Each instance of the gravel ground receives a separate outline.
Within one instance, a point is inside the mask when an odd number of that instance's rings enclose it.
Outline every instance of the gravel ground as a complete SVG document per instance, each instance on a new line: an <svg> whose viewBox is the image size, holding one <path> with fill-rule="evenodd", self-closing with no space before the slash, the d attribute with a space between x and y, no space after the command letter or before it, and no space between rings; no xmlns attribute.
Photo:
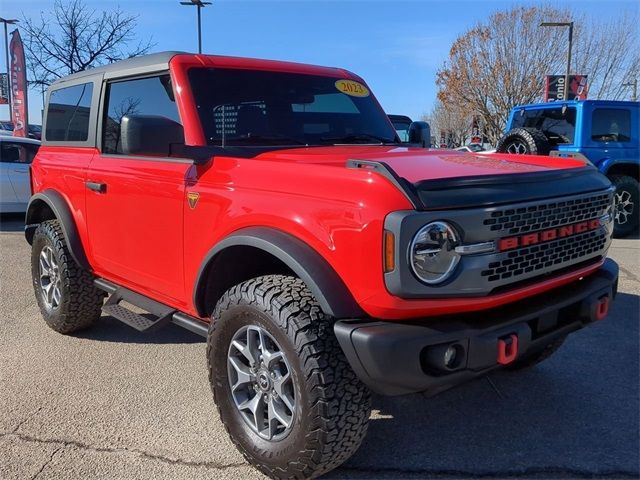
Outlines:
<svg viewBox="0 0 640 480"><path fill-rule="evenodd" d="M22 236L20 220L3 216L0 231L0 479L91 479L98 478L137 479L264 478L246 463L228 439L213 407L206 374L205 345L202 339L174 326L145 336L106 316L95 329L77 336L62 336L47 328L41 318L30 285L29 248ZM607 320L571 336L556 356L528 372L500 372L429 399L417 395L395 398L375 397L369 433L357 455L326 478L639 478L639 345L640 241L635 238L615 241L609 254L621 264L620 294Z"/></svg>

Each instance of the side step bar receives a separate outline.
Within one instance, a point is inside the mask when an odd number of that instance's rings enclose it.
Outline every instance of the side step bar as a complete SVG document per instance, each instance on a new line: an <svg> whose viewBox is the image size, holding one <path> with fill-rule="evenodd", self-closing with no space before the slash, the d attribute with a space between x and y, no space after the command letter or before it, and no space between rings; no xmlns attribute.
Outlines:
<svg viewBox="0 0 640 480"><path fill-rule="evenodd" d="M194 333L206 338L208 333L208 324L202 321L154 300L125 288L116 285L106 280L99 278L93 281L96 286L110 295L102 308L105 313L141 332L150 332L155 331L165 326L169 323L173 323ZM119 303L125 302L149 313L137 313Z"/></svg>

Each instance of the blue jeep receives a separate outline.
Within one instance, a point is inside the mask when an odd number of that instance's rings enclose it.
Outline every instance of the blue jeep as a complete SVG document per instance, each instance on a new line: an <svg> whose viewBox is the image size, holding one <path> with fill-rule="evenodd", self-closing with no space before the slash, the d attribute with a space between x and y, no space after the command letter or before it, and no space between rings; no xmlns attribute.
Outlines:
<svg viewBox="0 0 640 480"><path fill-rule="evenodd" d="M593 100L579 101L565 101L517 106L511 111L505 134L498 143L496 151L506 153L585 157L602 173L607 176L616 187L614 237L626 236L637 229L639 221L640 123L640 102Z"/></svg>

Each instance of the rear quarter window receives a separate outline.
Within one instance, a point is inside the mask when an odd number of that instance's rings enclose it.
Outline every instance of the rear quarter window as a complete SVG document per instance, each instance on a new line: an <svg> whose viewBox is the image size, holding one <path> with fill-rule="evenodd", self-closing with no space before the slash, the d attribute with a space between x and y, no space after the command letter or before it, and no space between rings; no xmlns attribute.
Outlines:
<svg viewBox="0 0 640 480"><path fill-rule="evenodd" d="M45 137L48 142L83 142L88 140L90 119L90 111L93 92L93 83L85 83L55 90L50 93L47 111Z"/></svg>
<svg viewBox="0 0 640 480"><path fill-rule="evenodd" d="M631 140L631 113L628 109L612 108L596 108L593 112L591 137L593 141L600 142L627 142Z"/></svg>

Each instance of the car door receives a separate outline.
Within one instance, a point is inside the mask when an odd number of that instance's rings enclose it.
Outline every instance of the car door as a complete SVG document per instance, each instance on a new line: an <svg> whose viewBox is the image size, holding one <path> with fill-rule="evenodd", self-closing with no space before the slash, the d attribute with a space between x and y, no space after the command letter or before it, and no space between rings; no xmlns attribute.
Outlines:
<svg viewBox="0 0 640 480"><path fill-rule="evenodd" d="M4 140L1 145L2 151L2 157L9 160L6 164L9 180L12 186L17 202L23 204L28 204L31 194L31 190L29 170L31 163L37 152L38 145L30 143L13 140Z"/></svg>
<svg viewBox="0 0 640 480"><path fill-rule="evenodd" d="M184 159L144 155L129 155L124 151L121 139L123 117L150 116L161 116L180 122L169 73L140 78L108 82L104 88L100 152L92 158L87 174L86 204L88 235L93 265L97 273L120 284L161 300L181 300L184 296L183 265L183 213L185 198L185 178L193 163Z"/></svg>
<svg viewBox="0 0 640 480"><path fill-rule="evenodd" d="M17 198L10 179L10 174L13 163L11 162L9 157L5 158L4 148L3 150L4 143L0 138L0 211L6 211L13 207L17 202Z"/></svg>

